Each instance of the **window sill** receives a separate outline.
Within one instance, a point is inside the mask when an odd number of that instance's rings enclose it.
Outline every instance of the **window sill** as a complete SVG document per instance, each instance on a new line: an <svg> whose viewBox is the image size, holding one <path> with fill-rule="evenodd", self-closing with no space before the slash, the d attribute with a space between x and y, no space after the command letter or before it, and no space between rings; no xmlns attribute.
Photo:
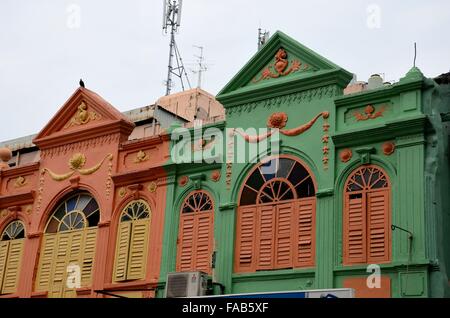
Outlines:
<svg viewBox="0 0 450 318"><path fill-rule="evenodd" d="M103 290L108 291L123 291L135 289L139 288L146 289L155 289L158 283L156 281L152 282L144 281L140 280L138 281L122 282L118 282L107 284L106 283Z"/></svg>
<svg viewBox="0 0 450 318"><path fill-rule="evenodd" d="M369 265L379 265L382 270L385 269L391 269L393 270L398 268L402 268L408 265L408 261L398 261L394 262L374 264L365 264L345 265L335 266L334 268L334 272L341 272L358 271L362 271L366 272ZM431 264L428 260L423 259L421 260L412 260L409 265L409 267L426 266Z"/></svg>
<svg viewBox="0 0 450 318"><path fill-rule="evenodd" d="M250 273L236 273L232 275L233 282L245 281L264 280L280 279L293 278L299 278L300 275L306 278L310 277L315 274L315 269L313 266L312 268L298 269L277 270L269 271L261 271Z"/></svg>
<svg viewBox="0 0 450 318"><path fill-rule="evenodd" d="M0 298L19 298L19 295L16 293L12 294L0 294Z"/></svg>
<svg viewBox="0 0 450 318"><path fill-rule="evenodd" d="M34 292L31 294L31 298L47 298L48 296L48 291L42 291L40 292Z"/></svg>

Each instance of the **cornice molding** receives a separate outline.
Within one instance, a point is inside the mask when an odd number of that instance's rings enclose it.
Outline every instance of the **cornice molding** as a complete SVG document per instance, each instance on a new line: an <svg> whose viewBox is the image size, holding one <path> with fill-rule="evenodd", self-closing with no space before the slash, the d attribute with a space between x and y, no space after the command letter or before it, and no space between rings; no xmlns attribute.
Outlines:
<svg viewBox="0 0 450 318"><path fill-rule="evenodd" d="M31 191L23 193L14 194L5 196L0 196L0 208L6 208L12 206L30 204L34 202L34 200L36 192L32 189Z"/></svg>
<svg viewBox="0 0 450 318"><path fill-rule="evenodd" d="M415 117L409 118L392 122L387 122L383 125L370 128L364 128L357 130L350 131L333 135L332 138L335 146L339 148L353 146L363 145L368 143L387 140L386 138L400 137L410 135L424 133L428 119L426 115L420 115Z"/></svg>

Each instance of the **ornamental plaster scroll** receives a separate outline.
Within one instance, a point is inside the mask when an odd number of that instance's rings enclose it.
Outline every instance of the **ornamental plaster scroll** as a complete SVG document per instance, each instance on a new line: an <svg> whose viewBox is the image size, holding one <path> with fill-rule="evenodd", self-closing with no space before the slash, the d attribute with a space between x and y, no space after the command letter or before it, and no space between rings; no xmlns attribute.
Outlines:
<svg viewBox="0 0 450 318"><path fill-rule="evenodd" d="M308 130L316 123L318 119L322 117L325 119L329 119L329 112L324 111L317 115L307 123L303 125L297 127L293 129L283 130L288 120L288 117L286 113L274 113L269 117L267 125L270 130L269 132L259 135L255 136L251 136L237 129L233 131L237 133L243 137L247 142L252 143L258 143L268 138L274 134L277 128L281 134L291 137L300 135ZM328 124L327 131L328 131L329 126Z"/></svg>
<svg viewBox="0 0 450 318"><path fill-rule="evenodd" d="M73 126L77 126L84 125L92 121L96 120L101 119L101 115L100 115L93 111L88 111L86 103L83 100L79 106L78 105L78 110L77 112L72 118L64 127L65 129L69 128Z"/></svg>
<svg viewBox="0 0 450 318"><path fill-rule="evenodd" d="M376 111L375 107L371 105L368 105L364 110L364 114L359 112L355 112L354 115L356 121L365 121L378 118L378 117L382 117L384 112L386 111L386 107L387 106L383 105Z"/></svg>
<svg viewBox="0 0 450 318"><path fill-rule="evenodd" d="M86 158L84 154L77 153L70 158L68 163L69 167L72 171L66 173L60 174L54 172L47 168L44 168L41 173L43 175L46 171L52 179L59 182L67 179L74 175L77 171L81 175L90 175L98 171L103 164L105 160L109 159L111 162L114 156L111 154L106 155L104 159L103 159L97 164L90 168L84 169L83 168L86 162Z"/></svg>
<svg viewBox="0 0 450 318"><path fill-rule="evenodd" d="M285 76L298 71L302 69L302 63L298 60L293 60L290 67L288 68L289 64L287 52L283 49L281 47L275 55L275 63L270 65L264 69L259 77L255 77L252 82L255 83L272 78L277 78ZM303 64L303 71L309 68L308 64Z"/></svg>

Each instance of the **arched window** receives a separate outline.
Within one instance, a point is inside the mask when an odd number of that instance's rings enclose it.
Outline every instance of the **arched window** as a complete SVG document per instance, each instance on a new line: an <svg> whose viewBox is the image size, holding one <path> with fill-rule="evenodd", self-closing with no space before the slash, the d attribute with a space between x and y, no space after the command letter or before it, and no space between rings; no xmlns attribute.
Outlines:
<svg viewBox="0 0 450 318"><path fill-rule="evenodd" d="M381 168L371 165L358 168L349 176L345 185L344 213L343 217L344 235L343 259L345 265L387 262L390 260L390 184L387 176Z"/></svg>
<svg viewBox="0 0 450 318"><path fill-rule="evenodd" d="M177 271L202 271L211 275L211 265L213 248L214 230L214 204L209 194L204 191L195 191L187 196L182 205L181 210L179 230L177 245Z"/></svg>
<svg viewBox="0 0 450 318"><path fill-rule="evenodd" d="M281 156L264 162L256 166L247 178L242 189L237 219L237 232L235 252L235 272L252 272L263 270L297 268L314 266L315 250L315 212L316 208L315 187L312 175L301 162L290 157Z"/></svg>
<svg viewBox="0 0 450 318"><path fill-rule="evenodd" d="M90 287L92 283L92 273L94 264L97 233L97 225L100 219L100 210L97 202L89 193L81 192L68 196L58 204L48 221L46 226L41 248L36 284L36 291L48 291L48 297L76 297L76 288L83 287Z"/></svg>
<svg viewBox="0 0 450 318"><path fill-rule="evenodd" d="M17 220L10 223L4 230L0 238L0 294L7 294L16 293L17 287L21 265L25 234L24 224L20 221Z"/></svg>
<svg viewBox="0 0 450 318"><path fill-rule="evenodd" d="M117 282L131 280L145 279L147 263L148 241L150 226L150 221L151 213L150 208L146 201L142 200L137 200L129 203L123 210L120 219L117 238L115 258L113 280Z"/></svg>

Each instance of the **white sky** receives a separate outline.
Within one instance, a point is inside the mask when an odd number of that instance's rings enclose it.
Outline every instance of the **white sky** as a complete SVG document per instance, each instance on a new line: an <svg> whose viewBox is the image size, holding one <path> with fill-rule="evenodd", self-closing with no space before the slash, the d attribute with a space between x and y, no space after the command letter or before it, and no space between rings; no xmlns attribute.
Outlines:
<svg viewBox="0 0 450 318"><path fill-rule="evenodd" d="M78 87L78 80L82 77L88 88L97 92L121 111L150 104L166 93L163 84L167 74L169 36L162 36L162 0L0 0L0 142L38 132ZM450 1L444 0L377 1L353 0L330 1L318 0L307 1L291 0L184 0L181 29L176 39L187 68L192 68L198 51L193 45L205 46L204 52L209 68L203 79L203 88L215 95L248 60L256 51L258 26L273 32L280 30L349 71L357 74L359 80L366 80L372 73L384 73L386 81L397 81L411 68L413 61L413 42L418 42L418 65L426 76L433 77L450 70ZM76 27L75 9L80 8L80 25ZM196 76L189 72L192 84L196 86ZM379 19L375 16L377 8L381 9ZM172 91L180 90L179 84Z"/></svg>

